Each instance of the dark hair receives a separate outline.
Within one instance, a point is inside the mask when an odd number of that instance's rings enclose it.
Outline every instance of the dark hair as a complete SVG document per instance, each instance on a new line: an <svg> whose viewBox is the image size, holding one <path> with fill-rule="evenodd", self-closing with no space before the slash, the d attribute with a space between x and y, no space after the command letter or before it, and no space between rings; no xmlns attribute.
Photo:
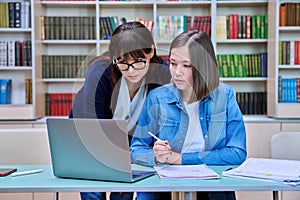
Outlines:
<svg viewBox="0 0 300 200"><path fill-rule="evenodd" d="M122 58L127 59L128 57L141 58L145 58L145 53L148 54L151 52L152 48L154 48L154 54L150 61L150 66L154 63L162 64L162 59L156 54L156 50L154 41L151 32L144 25L139 22L133 21L135 22L129 22L119 25L114 31L109 45L109 49L111 60L122 57ZM115 67L111 63L111 76L112 86L114 87L119 79L120 79L122 75L120 71ZM150 67L146 75L148 78L156 70Z"/></svg>
<svg viewBox="0 0 300 200"><path fill-rule="evenodd" d="M85 66L89 66L88 67L94 64L95 62L100 61L107 61L105 62L110 63L112 62L110 58L110 53L107 51L104 52L100 55L95 57L89 61L88 60L88 64Z"/></svg>
<svg viewBox="0 0 300 200"><path fill-rule="evenodd" d="M175 37L170 46L170 54L172 49L181 47L187 45L188 49L189 49L190 59L192 65L193 81L193 88L195 95L196 100L201 100L218 87L219 83L219 75L216 58L213 45L209 36L205 32L193 30L192 31L184 32Z"/></svg>

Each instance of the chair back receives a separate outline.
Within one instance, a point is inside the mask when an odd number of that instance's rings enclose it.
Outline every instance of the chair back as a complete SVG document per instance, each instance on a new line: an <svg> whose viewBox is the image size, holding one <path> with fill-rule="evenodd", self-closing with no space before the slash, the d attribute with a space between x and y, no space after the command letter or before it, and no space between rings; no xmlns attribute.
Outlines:
<svg viewBox="0 0 300 200"><path fill-rule="evenodd" d="M279 132L272 136L271 141L271 158L276 159L298 160L300 160L300 132Z"/></svg>

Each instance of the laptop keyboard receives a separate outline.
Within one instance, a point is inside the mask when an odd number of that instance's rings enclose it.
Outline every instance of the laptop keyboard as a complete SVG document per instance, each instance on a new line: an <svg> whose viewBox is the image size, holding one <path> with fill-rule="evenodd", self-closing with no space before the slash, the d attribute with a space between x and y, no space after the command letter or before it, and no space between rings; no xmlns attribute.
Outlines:
<svg viewBox="0 0 300 200"><path fill-rule="evenodd" d="M133 179L138 179L140 178L149 176L155 174L155 171L146 171L136 170L132 170L132 173Z"/></svg>

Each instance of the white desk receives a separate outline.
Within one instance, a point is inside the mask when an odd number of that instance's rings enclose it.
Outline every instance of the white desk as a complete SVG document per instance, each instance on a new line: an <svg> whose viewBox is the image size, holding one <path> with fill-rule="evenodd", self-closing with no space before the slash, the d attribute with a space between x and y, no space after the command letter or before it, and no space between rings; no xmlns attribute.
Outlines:
<svg viewBox="0 0 300 200"><path fill-rule="evenodd" d="M0 166L1 167L16 167L19 171L35 169L43 169L43 172L35 174L14 177L10 176L4 177L0 177L0 192L7 192L11 193L18 192L116 192L120 191L127 192L137 192L146 191L150 192L159 191L187 192L194 191L273 191L274 197L277 200L278 198L278 191L284 190L293 191L300 190L300 185L296 186L291 186L286 184L254 180L223 177L219 179L203 180L196 179L174 180L162 180L156 175L134 183L125 183L102 181L83 180L75 179L68 179L58 178L53 176L51 165L21 165L19 166ZM219 173L229 167L227 166L210 166Z"/></svg>

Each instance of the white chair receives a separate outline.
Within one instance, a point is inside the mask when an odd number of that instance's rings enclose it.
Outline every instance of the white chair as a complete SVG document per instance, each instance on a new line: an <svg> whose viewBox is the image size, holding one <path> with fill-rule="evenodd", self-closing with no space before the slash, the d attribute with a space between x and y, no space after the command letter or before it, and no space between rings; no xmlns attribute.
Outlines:
<svg viewBox="0 0 300 200"><path fill-rule="evenodd" d="M300 131L298 132L279 132L274 135L271 139L271 158L278 159L298 160L300 160L299 141L300 143Z"/></svg>
<svg viewBox="0 0 300 200"><path fill-rule="evenodd" d="M299 144L300 140L300 132L279 132L272 136L271 141L271 158L276 159L296 160L300 160L300 152L299 148L300 148ZM278 197L276 193L273 193L273 198L274 200L278 200ZM281 190L280 194L281 200L283 200L283 193Z"/></svg>

